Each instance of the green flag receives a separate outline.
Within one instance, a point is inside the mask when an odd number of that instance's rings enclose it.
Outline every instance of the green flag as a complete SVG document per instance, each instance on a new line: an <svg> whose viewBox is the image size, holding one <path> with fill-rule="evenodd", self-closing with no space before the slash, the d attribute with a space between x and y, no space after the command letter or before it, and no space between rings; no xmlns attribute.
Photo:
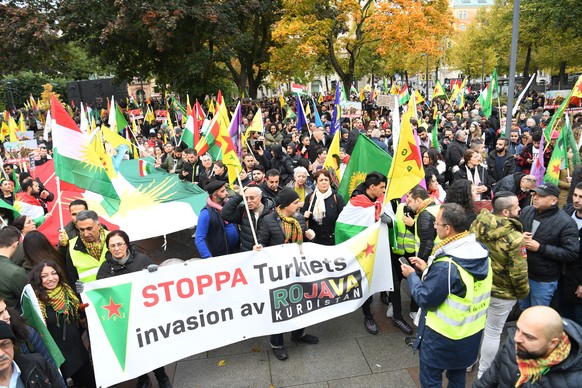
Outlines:
<svg viewBox="0 0 582 388"><path fill-rule="evenodd" d="M364 135L360 134L357 141L340 183L338 190L338 194L342 196L347 203L349 201L351 194L356 187L365 180L366 175L371 172L375 171L387 176L389 170L392 162L392 157Z"/></svg>
<svg viewBox="0 0 582 388"><path fill-rule="evenodd" d="M109 341L115 355L122 369L125 370L127 346L128 326L130 311L131 292L132 286L131 282L117 286L92 290L86 292L98 315L103 329Z"/></svg>
<svg viewBox="0 0 582 388"><path fill-rule="evenodd" d="M479 97L479 101L482 107L482 111L487 118L489 118L492 112L493 104L493 98L496 98L498 95L498 89L497 74L496 69L494 69L489 85L482 91Z"/></svg>
<svg viewBox="0 0 582 388"><path fill-rule="evenodd" d="M577 165L581 162L580 155L578 151L578 144L575 139L572 129L570 120L568 114L566 114L566 121L565 126L563 130L567 131L567 147L571 149L573 154L572 161L573 166Z"/></svg>
<svg viewBox="0 0 582 388"><path fill-rule="evenodd" d="M27 284L23 290L21 298L21 304L24 317L29 325L33 327L40 335L43 342L58 368L64 363L65 359L57 344L55 342L46 325L36 296L30 284Z"/></svg>
<svg viewBox="0 0 582 388"><path fill-rule="evenodd" d="M119 105L116 105L116 118L117 132L119 133L125 128L129 125L123 114L120 109Z"/></svg>
<svg viewBox="0 0 582 388"><path fill-rule="evenodd" d="M564 128L560 133L554 148L549 162L546 171L544 178L544 182L552 183L557 186L559 183L559 178L560 170L568 167L567 142L567 130Z"/></svg>
<svg viewBox="0 0 582 388"><path fill-rule="evenodd" d="M436 149L439 153L441 152L440 147L440 145L438 141L438 130L439 120L439 116L437 113L437 115L434 126L433 126L431 134L432 136L432 147Z"/></svg>

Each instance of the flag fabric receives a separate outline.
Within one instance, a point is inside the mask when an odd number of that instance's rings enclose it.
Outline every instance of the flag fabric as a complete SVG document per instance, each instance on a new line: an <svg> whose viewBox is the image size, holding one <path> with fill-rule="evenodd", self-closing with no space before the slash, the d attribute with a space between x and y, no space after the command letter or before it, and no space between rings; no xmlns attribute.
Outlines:
<svg viewBox="0 0 582 388"><path fill-rule="evenodd" d="M115 110L115 117L116 129L117 133L121 133L122 130L126 129L129 125L122 112L120 107L116 103Z"/></svg>
<svg viewBox="0 0 582 388"><path fill-rule="evenodd" d="M402 117L400 135L396 149L394 153L394 158L388 177L388 185L386 195L386 200L402 197L415 186L419 184L424 178L424 171L420 149L415 137L410 121L414 109L410 101L407 112L405 112Z"/></svg>
<svg viewBox="0 0 582 388"><path fill-rule="evenodd" d="M460 86L458 83L454 83L453 87L451 91L451 95L448 101L449 104L451 104L455 101L456 103L456 100L460 91Z"/></svg>
<svg viewBox="0 0 582 388"><path fill-rule="evenodd" d="M247 146L248 149L251 146L247 142L248 136L250 136L250 132L264 133L264 125L262 119L262 112L260 107L257 107L257 110L251 122L242 137L242 144Z"/></svg>
<svg viewBox="0 0 582 388"><path fill-rule="evenodd" d="M560 133L557 140L555 145L549 162L546 171L543 181L547 183L551 183L557 186L559 184L559 180L560 170L568 167L567 141L566 134L567 130L564 128ZM537 159L543 158L542 148L540 148L540 155Z"/></svg>
<svg viewBox="0 0 582 388"><path fill-rule="evenodd" d="M287 106L286 117L285 115L284 122L286 123L293 119L296 119L297 117L297 116L294 111L290 108L292 107Z"/></svg>
<svg viewBox="0 0 582 388"><path fill-rule="evenodd" d="M228 132L232 141L234 145L236 154L240 158L242 155L242 149L241 145L242 137L241 129L242 125L242 116L241 105L240 100L236 108L231 120L230 125Z"/></svg>
<svg viewBox="0 0 582 388"><path fill-rule="evenodd" d="M433 92L433 100L435 97L442 96L446 96L446 92L444 87L440 81L438 80L437 79Z"/></svg>
<svg viewBox="0 0 582 388"><path fill-rule="evenodd" d="M318 111L317 106L312 96L311 99L314 109L314 122L317 127L323 127L323 122L322 124L321 118Z"/></svg>
<svg viewBox="0 0 582 388"><path fill-rule="evenodd" d="M188 116L181 139L189 148L193 148L196 144L194 140L195 128L195 120L193 116Z"/></svg>
<svg viewBox="0 0 582 388"><path fill-rule="evenodd" d="M142 177L146 176L152 173L153 164L143 159L139 159L138 163L139 175Z"/></svg>
<svg viewBox="0 0 582 388"><path fill-rule="evenodd" d="M493 104L493 99L498 96L498 91L497 72L495 68L491 76L491 80L487 86L481 93L478 100L481 105L481 109L486 117L489 118L492 112Z"/></svg>
<svg viewBox="0 0 582 388"><path fill-rule="evenodd" d="M544 165L544 160L543 151L545 147L545 140L544 136L541 137L539 149L540 151L539 156L534 159L530 173L532 175L534 175L539 183L543 182L546 171L546 167Z"/></svg>
<svg viewBox="0 0 582 388"><path fill-rule="evenodd" d="M303 107L300 96L299 94L296 94L296 107L297 121L296 126L299 132L301 132L303 127L303 126L307 126L307 120Z"/></svg>
<svg viewBox="0 0 582 388"><path fill-rule="evenodd" d="M287 104L284 97L282 96L284 95L279 95L280 108L281 107L287 106Z"/></svg>
<svg viewBox="0 0 582 388"><path fill-rule="evenodd" d="M11 211L13 215L13 218L16 218L20 216L21 214L15 207L2 200L0 200L0 208L6 210ZM6 220L3 221L6 222Z"/></svg>
<svg viewBox="0 0 582 388"><path fill-rule="evenodd" d="M322 93L321 92L318 98L318 103L321 104L325 101L324 97Z"/></svg>
<svg viewBox="0 0 582 388"><path fill-rule="evenodd" d="M307 88L306 86L294 83L291 86L291 91L300 95L303 94L307 94Z"/></svg>
<svg viewBox="0 0 582 388"><path fill-rule="evenodd" d="M358 94L358 92L354 84L352 84L350 88L350 95L351 93L355 94Z"/></svg>
<svg viewBox="0 0 582 388"><path fill-rule="evenodd" d="M342 196L346 203L349 201L352 192L359 184L363 182L367 174L376 171L386 176L390 168L392 161L392 157L378 146L371 140L361 133L358 138L351 156L345 170L338 189L338 194Z"/></svg>
<svg viewBox="0 0 582 388"><path fill-rule="evenodd" d="M415 100L416 104L420 104L425 101L425 99L418 90L415 89L414 92Z"/></svg>
<svg viewBox="0 0 582 388"><path fill-rule="evenodd" d="M38 107L36 102L32 94L30 94L30 105L33 110L38 110Z"/></svg>
<svg viewBox="0 0 582 388"><path fill-rule="evenodd" d="M23 289L21 297L22 315L28 324L32 326L40 335L43 342L57 367L59 367L64 363L65 359L57 344L54 340L47 327L36 295L31 285L27 284Z"/></svg>
<svg viewBox="0 0 582 388"><path fill-rule="evenodd" d="M117 211L119 204L119 197L109 177L115 174L111 161L93 151L88 138L84 135L55 96L51 95L51 115L54 119L53 126L53 156L56 175L62 180L91 191L99 193L105 198L104 208L110 213Z"/></svg>
<svg viewBox="0 0 582 388"><path fill-rule="evenodd" d="M377 210L375 204L371 202L371 201L360 196L358 196L348 200L342 211L339 215L335 227L335 243L338 244L348 240L357 234L363 231L376 223L376 214Z"/></svg>
<svg viewBox="0 0 582 388"><path fill-rule="evenodd" d="M148 104L147 108L146 115L145 113L144 121L151 124L151 123L155 121L155 117L154 114Z"/></svg>
<svg viewBox="0 0 582 388"><path fill-rule="evenodd" d="M334 103L334 107L332 115L330 133L330 135L334 135L336 131L339 131L341 127L341 98L340 81L336 82L336 87Z"/></svg>
<svg viewBox="0 0 582 388"><path fill-rule="evenodd" d="M19 122L18 124L19 130L22 134L23 133L26 131L26 124L24 116L22 112L20 113Z"/></svg>
<svg viewBox="0 0 582 388"><path fill-rule="evenodd" d="M409 101L410 97L407 84L405 83L400 91L399 96L399 103L401 106L405 104Z"/></svg>
<svg viewBox="0 0 582 388"><path fill-rule="evenodd" d="M17 135L17 133L19 130L19 128L14 119L12 116L9 116L8 125L9 125L10 135L10 142L15 142L19 141L19 139Z"/></svg>
<svg viewBox="0 0 582 388"><path fill-rule="evenodd" d="M340 139L341 131L336 131L333 137L332 141L328 150L326 158L323 165L324 169L329 170L333 170L332 176L335 183L337 188L340 181L340 155L339 157L340 149Z"/></svg>
<svg viewBox="0 0 582 388"><path fill-rule="evenodd" d="M570 119L568 114L566 114L565 126L563 130L567 131L567 135L565 136L567 139L567 148L571 148L573 156L572 157L572 163L574 167L581 163L580 154L576 151L580 149L579 148L574 135L571 124Z"/></svg>
<svg viewBox="0 0 582 388"><path fill-rule="evenodd" d="M465 78L462 83L459 89L459 92L457 96L457 103L458 107L462 108L465 104L465 100L466 84L468 79L466 78Z"/></svg>
<svg viewBox="0 0 582 388"><path fill-rule="evenodd" d="M360 89L359 96L360 102L363 102L365 99L364 89L362 89L364 88Z"/></svg>
<svg viewBox="0 0 582 388"><path fill-rule="evenodd" d="M578 79L569 95L562 103L559 107L554 113L548 125L544 130L544 135L547 141L549 141L551 132L556 126L559 120L560 120L569 104L571 98L574 97L582 98L582 74Z"/></svg>
<svg viewBox="0 0 582 388"><path fill-rule="evenodd" d="M441 152L440 147L440 145L438 139L438 135L439 117L437 113L435 123L431 132L432 140L432 147L436 149L439 153ZM436 105L435 107L435 114L436 112Z"/></svg>

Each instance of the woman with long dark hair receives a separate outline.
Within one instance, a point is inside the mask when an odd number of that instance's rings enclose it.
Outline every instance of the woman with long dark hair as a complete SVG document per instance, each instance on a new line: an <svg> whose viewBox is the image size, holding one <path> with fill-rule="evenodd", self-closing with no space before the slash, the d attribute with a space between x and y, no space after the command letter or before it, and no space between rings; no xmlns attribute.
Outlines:
<svg viewBox="0 0 582 388"><path fill-rule="evenodd" d="M51 260L57 263L62 268L64 268L64 259L46 237L44 234L34 229L25 235L22 243L25 255L25 260L23 267L28 270L32 269L35 265L44 260Z"/></svg>
<svg viewBox="0 0 582 388"><path fill-rule="evenodd" d="M65 358L64 362L60 367L61 373L65 379L70 377L77 387L96 387L94 372L88 352L82 340L82 333L81 318L79 308L80 302L72 288L67 283L65 274L58 264L53 261L45 260L34 266L28 276L31 285L38 299L41 311L49 332Z"/></svg>

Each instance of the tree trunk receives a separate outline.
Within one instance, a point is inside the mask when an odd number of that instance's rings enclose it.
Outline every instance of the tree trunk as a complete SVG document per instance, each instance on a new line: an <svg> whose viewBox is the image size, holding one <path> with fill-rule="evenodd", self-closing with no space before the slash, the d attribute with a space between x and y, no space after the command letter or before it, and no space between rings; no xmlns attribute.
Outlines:
<svg viewBox="0 0 582 388"><path fill-rule="evenodd" d="M408 88L409 84L408 86L409 80L409 78L407 70L405 70L404 73L405 78L405 82Z"/></svg>
<svg viewBox="0 0 582 388"><path fill-rule="evenodd" d="M563 85L568 83L568 81L566 73L566 61L562 61L560 64L559 80L560 84L564 84Z"/></svg>
<svg viewBox="0 0 582 388"><path fill-rule="evenodd" d="M327 74L325 76L325 81L326 91L328 94L330 89L329 86L329 80Z"/></svg>

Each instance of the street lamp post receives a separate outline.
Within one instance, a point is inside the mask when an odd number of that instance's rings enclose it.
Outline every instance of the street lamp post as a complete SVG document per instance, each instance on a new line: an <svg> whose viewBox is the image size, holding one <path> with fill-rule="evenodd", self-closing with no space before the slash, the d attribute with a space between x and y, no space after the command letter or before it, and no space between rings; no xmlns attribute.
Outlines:
<svg viewBox="0 0 582 388"><path fill-rule="evenodd" d="M13 106L13 110L16 111L12 90L11 83L10 81L7 81L7 88L9 92L11 100L12 106Z"/></svg>
<svg viewBox="0 0 582 388"><path fill-rule="evenodd" d="M426 75L425 94L425 98L427 102L429 98L429 65L428 54L426 53L422 54L421 55L421 56L426 57Z"/></svg>

